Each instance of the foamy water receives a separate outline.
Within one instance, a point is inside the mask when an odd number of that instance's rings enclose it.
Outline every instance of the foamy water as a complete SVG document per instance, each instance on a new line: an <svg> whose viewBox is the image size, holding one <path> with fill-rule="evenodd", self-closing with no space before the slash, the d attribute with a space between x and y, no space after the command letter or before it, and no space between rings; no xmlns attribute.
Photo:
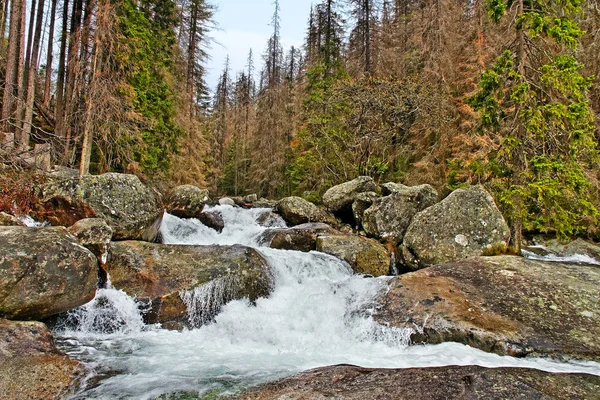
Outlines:
<svg viewBox="0 0 600 400"><path fill-rule="evenodd" d="M259 236L266 229L256 224L256 219L267 210L244 210L227 206L219 206L212 209L221 213L226 225L221 235L193 220L182 220L166 214L161 231L165 242L175 244L243 244L257 248L267 260L273 271L274 289L269 298L260 298L252 305L246 300L232 301L221 307L228 282L214 282L181 294L188 307L190 322L199 328L178 332L144 325L135 300L112 288L100 290L95 300L73 314L74 328L64 328L60 335L61 346L71 355L85 362L90 372L86 385L74 398L79 399L155 399L160 396L184 393L192 398L210 394L231 393L252 385L297 373L312 368L343 363L367 367L400 368L454 365L479 365L489 367L530 367L552 372L584 372L600 375L600 363L569 364L540 359L519 359L494 355L454 343L431 346L408 346L411 330L385 327L378 324L371 318L375 299L387 286L387 278L366 278L353 274L347 264L333 257L317 252L305 253L269 249L259 245ZM197 317L198 311L219 303L220 313L211 321Z"/></svg>

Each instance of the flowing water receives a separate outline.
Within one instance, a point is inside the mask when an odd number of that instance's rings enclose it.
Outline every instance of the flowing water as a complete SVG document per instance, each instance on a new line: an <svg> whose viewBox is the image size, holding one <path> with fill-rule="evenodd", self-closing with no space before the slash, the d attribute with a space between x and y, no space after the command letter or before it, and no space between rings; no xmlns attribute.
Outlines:
<svg viewBox="0 0 600 400"><path fill-rule="evenodd" d="M518 359L485 353L460 344L450 343L432 346L408 346L410 331L378 325L371 317L374 299L386 286L386 278L366 278L354 275L346 264L330 256L318 252L305 253L269 249L259 243L260 234L265 230L255 220L268 210L244 210L227 206L219 206L212 209L224 215L225 227L221 235L194 220L181 220L166 213L161 230L164 242L174 244L241 244L257 248L267 260L273 271L275 287L271 295L252 304L245 300L232 301L220 308L221 312L211 321L199 318L196 310L209 307L226 299L227 281L218 281L181 294L188 307L190 322L199 328L178 332L144 324L140 312L144 307L122 292L109 287L99 290L93 302L73 312L58 333L61 348L70 355L84 362L89 372L86 382L73 399L170 399L211 398L219 394L233 393L246 387L321 366L345 363L367 367L398 368L473 364L490 367L513 366L534 368L555 372L584 372L600 375L600 363L565 364L541 359Z"/></svg>

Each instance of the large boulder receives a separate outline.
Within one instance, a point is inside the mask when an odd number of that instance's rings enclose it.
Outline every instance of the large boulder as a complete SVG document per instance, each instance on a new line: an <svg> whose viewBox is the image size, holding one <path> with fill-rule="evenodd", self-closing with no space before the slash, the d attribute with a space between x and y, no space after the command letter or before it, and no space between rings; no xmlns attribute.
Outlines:
<svg viewBox="0 0 600 400"><path fill-rule="evenodd" d="M272 286L271 271L265 259L254 249L242 246L199 246L165 245L134 241L124 241L111 243L109 263L107 267L113 286L138 299L150 303L150 309L146 315L146 321L150 323L187 323L194 325L198 322L210 320L223 304L234 299L248 298L253 301L270 293ZM188 315L188 309L196 309L196 315Z"/></svg>
<svg viewBox="0 0 600 400"><path fill-rule="evenodd" d="M261 226L269 228L283 228L287 227L285 221L280 215L275 213L271 211L266 211L259 215L256 220L256 223Z"/></svg>
<svg viewBox="0 0 600 400"><path fill-rule="evenodd" d="M65 398L75 387L78 381L86 375L84 366L61 353L56 349L53 338L46 325L40 322L23 322L0 320L0 400L27 400L34 399L57 400Z"/></svg>
<svg viewBox="0 0 600 400"><path fill-rule="evenodd" d="M482 186L473 186L467 189L459 189L450 194L447 198L415 215L404 237L402 252L405 266L413 270L441 263L456 261L470 257L481 255L486 249L496 246L506 247L510 238L510 230L503 217L490 194Z"/></svg>
<svg viewBox="0 0 600 400"><path fill-rule="evenodd" d="M276 210L290 226L320 221L322 214L321 210L314 204L300 197L292 196L280 200L277 204Z"/></svg>
<svg viewBox="0 0 600 400"><path fill-rule="evenodd" d="M306 252L316 250L317 246L317 239L319 235L336 233L329 225L321 223L307 223L290 228L270 229L265 230L259 239L260 243L275 249L286 250L292 250Z"/></svg>
<svg viewBox="0 0 600 400"><path fill-rule="evenodd" d="M429 185L423 185L412 187L398 185L397 190L385 197L375 200L372 206L365 211L363 215L362 222L363 228L368 235L375 238L382 239L395 245L401 243L408 228L414 216L419 212L437 203L438 199L438 193Z"/></svg>
<svg viewBox="0 0 600 400"><path fill-rule="evenodd" d="M108 251L108 246L111 241L113 230L103 219L95 218L90 218L78 221L72 226L68 228L68 232L77 238L80 244L88 249L100 259L105 258Z"/></svg>
<svg viewBox="0 0 600 400"><path fill-rule="evenodd" d="M555 374L532 369L514 368L499 368L489 369L477 366L453 366L433 368L395 369L370 369L347 365L339 365L310 370L299 375L254 387L232 398L239 400L319 400L323 399L358 400L409 400L413 399L426 400L453 400L482 399L513 400L534 399L543 400L600 399L600 377L586 374Z"/></svg>
<svg viewBox="0 0 600 400"><path fill-rule="evenodd" d="M65 227L39 228L15 227L1 227L0 232L0 318L28 320L39 320L75 308L92 300L95 294L98 278L98 261L92 253L80 245L75 237L69 234Z"/></svg>
<svg viewBox="0 0 600 400"><path fill-rule="evenodd" d="M600 270L597 266L589 266L539 262L519 257L501 256L497 257L481 257L432 267L397 277L391 281L389 290L381 297L376 319L391 326L414 329L411 339L415 343L437 343L450 341L463 343L482 350L503 355L524 356L555 356L561 358L577 358L600 361L600 308L599 304Z"/></svg>
<svg viewBox="0 0 600 400"><path fill-rule="evenodd" d="M210 200L209 191L205 189L201 189L192 185L181 185L171 190L171 191L164 201L166 211L171 214L181 218L198 218L202 212L206 203Z"/></svg>
<svg viewBox="0 0 600 400"><path fill-rule="evenodd" d="M86 218L102 218L110 225L114 232L113 240L134 239L154 240L144 235L162 213L156 193L141 182L137 176L117 173L107 173L99 176L85 176L80 178L52 179L41 188L40 202L36 205L33 214L36 219L46 221L58 226L71 226L79 220Z"/></svg>
<svg viewBox="0 0 600 400"><path fill-rule="evenodd" d="M388 275L391 263L391 258L389 253L385 247L376 241L355 235L324 234L318 236L316 242L316 250L322 252L335 256L347 262L351 267L355 273L377 276L383 276Z"/></svg>
<svg viewBox="0 0 600 400"><path fill-rule="evenodd" d="M363 224L362 222L365 211L370 208L373 204L380 196L375 192L365 192L357 195L356 198L352 204L352 210L355 223L357 229L361 228Z"/></svg>
<svg viewBox="0 0 600 400"><path fill-rule="evenodd" d="M205 225L215 230L220 233L224 230L225 224L221 212L214 210L210 210L212 211L207 211L203 212L197 217L200 222Z"/></svg>
<svg viewBox="0 0 600 400"><path fill-rule="evenodd" d="M368 192L375 192L377 188L376 184L371 177L362 176L353 180L333 187L326 191L323 197L323 203L331 212L338 214L345 213L349 211L358 194Z"/></svg>

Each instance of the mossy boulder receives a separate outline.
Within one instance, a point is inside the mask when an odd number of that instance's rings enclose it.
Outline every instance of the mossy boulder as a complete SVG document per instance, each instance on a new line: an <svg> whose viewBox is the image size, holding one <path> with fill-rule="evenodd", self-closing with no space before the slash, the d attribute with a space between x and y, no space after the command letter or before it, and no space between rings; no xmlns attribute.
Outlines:
<svg viewBox="0 0 600 400"><path fill-rule="evenodd" d="M510 236L510 231L508 226L490 194L482 186L473 186L466 189L459 189L453 192L442 201L420 212L414 216L404 236L402 247L404 266L411 270L415 270L425 267L442 263L456 261L470 257L482 255L485 250L496 246L507 247Z"/></svg>
<svg viewBox="0 0 600 400"><path fill-rule="evenodd" d="M18 227L0 227L0 318L27 320L39 320L75 308L92 300L95 294L98 278L98 261L90 251L80 245L75 237L68 233L65 227L36 228Z"/></svg>
<svg viewBox="0 0 600 400"><path fill-rule="evenodd" d="M91 218L89 219L84 219L77 222L72 226L68 228L68 232L77 238L80 244L88 249L100 259L107 256L108 246L111 240L113 234L113 230L103 219L95 218Z"/></svg>
<svg viewBox="0 0 600 400"><path fill-rule="evenodd" d="M395 184L397 189L387 196L375 200L371 206L364 212L362 220L363 229L371 237L377 238L396 245L402 242L405 234L415 215L419 212L437 203L438 199L438 193L429 185L423 185L412 187Z"/></svg>
<svg viewBox="0 0 600 400"><path fill-rule="evenodd" d="M323 216L323 212L314 204L300 197L292 196L281 199L277 204L276 210L290 226L298 225L313 222L318 222L322 220Z"/></svg>
<svg viewBox="0 0 600 400"><path fill-rule="evenodd" d="M382 295L376 318L380 322L397 327L415 329L411 339L415 343L428 343L433 344L450 341L463 343L482 350L502 355L523 356L553 356L559 358L575 358L600 361L600 267L543 262L512 256L494 257L482 257L431 267L394 278L390 283L389 291Z"/></svg>
<svg viewBox="0 0 600 400"><path fill-rule="evenodd" d="M71 359L57 350L52 336L45 324L38 322L24 322L0 320L0 400L28 400L32 399L57 400L65 398L85 375L85 367L78 362Z"/></svg>
<svg viewBox="0 0 600 400"><path fill-rule="evenodd" d="M146 232L162 214L162 209L159 202L157 193L142 183L137 176L133 175L113 173L107 173L103 175L78 177L62 179L50 179L40 190L40 202L34 206L33 215L38 220L47 221L56 226L71 226L81 219L88 218L103 218L113 230L113 240L136 239L155 240L146 236Z"/></svg>
<svg viewBox="0 0 600 400"><path fill-rule="evenodd" d="M507 368L490 369L477 366L453 366L433 368L393 369L370 369L346 365L319 368L250 389L232 398L239 400L294 400L315 399L374 400L409 400L413 399L426 400L455 400L478 399L516 400L531 399L543 400L600 399L600 377L586 374L555 374L531 369Z"/></svg>
<svg viewBox="0 0 600 400"><path fill-rule="evenodd" d="M391 262L391 258L389 253L383 245L373 240L358 236L353 235L327 234L322 234L317 237L316 244L316 250L322 252L335 256L347 262L351 267L355 273L364 274L374 276L384 276L389 273Z"/></svg>
<svg viewBox="0 0 600 400"><path fill-rule="evenodd" d="M343 214L351 211L352 203L355 201L358 194L368 192L375 192L377 188L376 184L371 177L362 176L353 180L333 187L326 191L323 197L323 203L327 209L336 214Z"/></svg>
<svg viewBox="0 0 600 400"><path fill-rule="evenodd" d="M147 322L169 324L189 322L189 317L207 320L214 315L189 316L187 307L182 297L183 292L189 292L218 280L225 285L225 290L219 293L207 293L219 297L213 299L215 303L204 311L212 313L219 312L219 307L230 300L248 298L252 301L268 295L272 288L271 270L266 261L256 250L242 246L193 246L154 244L137 241L112 242L110 249L110 256L107 268L113 287L151 305L145 317ZM198 309L199 314L204 310Z"/></svg>
<svg viewBox="0 0 600 400"><path fill-rule="evenodd" d="M182 185L176 187L170 191L164 202L166 211L171 214L181 218L199 218L207 202L210 201L209 191L205 189L201 189L192 185Z"/></svg>

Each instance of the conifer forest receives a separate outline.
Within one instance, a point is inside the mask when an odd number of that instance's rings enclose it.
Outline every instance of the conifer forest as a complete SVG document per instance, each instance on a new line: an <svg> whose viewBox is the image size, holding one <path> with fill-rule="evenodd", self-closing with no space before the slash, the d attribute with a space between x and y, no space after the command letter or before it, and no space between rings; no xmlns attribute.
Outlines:
<svg viewBox="0 0 600 400"><path fill-rule="evenodd" d="M304 46L284 48L281 37L280 0L273 1L270 37L262 49L249 50L245 70L235 71L226 63L215 88L206 85L206 62L210 55L216 3L203 0L0 0L1 163L17 175L43 154L51 164L78 169L81 175L112 171L132 173L163 188L189 183L210 189L213 193L239 196L255 193L260 197L277 198L294 195L319 203L325 189L360 176L369 176L379 183L391 181L412 185L428 183L444 194L463 186L482 183L490 192L514 231L542 231L565 237L580 235L597 238L600 205L599 130L596 116L600 113L600 0L316 0L306 22Z"/></svg>

